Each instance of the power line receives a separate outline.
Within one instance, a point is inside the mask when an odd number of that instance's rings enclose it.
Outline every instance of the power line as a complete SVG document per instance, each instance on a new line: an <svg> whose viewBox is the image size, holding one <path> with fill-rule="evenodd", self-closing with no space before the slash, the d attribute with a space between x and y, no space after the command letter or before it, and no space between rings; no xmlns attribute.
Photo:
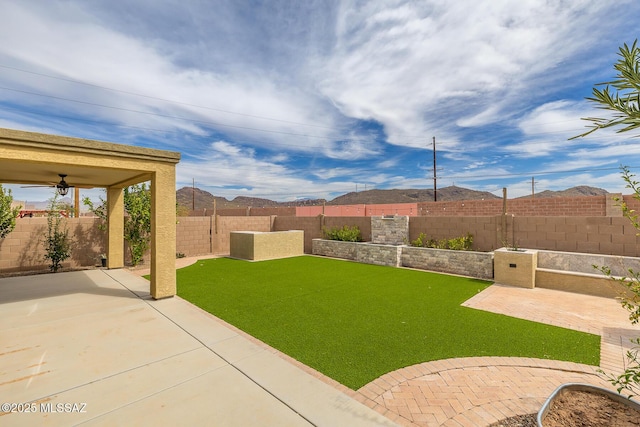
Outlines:
<svg viewBox="0 0 640 427"><path fill-rule="evenodd" d="M247 117L292 124L304 126L315 127L329 129L336 129L329 127L320 125L296 122L262 116L254 115L205 106L174 100L167 99L124 90L111 88L104 86L77 80L26 70L1 64L0 67L48 78L74 83L97 88L109 91L131 95L148 99L158 100L159 101L203 109Z"/></svg>
<svg viewBox="0 0 640 427"><path fill-rule="evenodd" d="M479 178L506 178L527 175L546 175L551 174L591 172L613 170L619 170L619 167L609 167L605 168L580 169L570 170L544 171L534 171L515 173L472 175L467 175L439 176L440 179L456 179ZM99 124L104 124L118 127L160 132L165 133L181 133L181 131L170 131L150 128L116 124L108 122L92 120L53 114L30 111L29 114L50 116L62 119L69 119L83 122ZM379 167L371 168L358 168L358 172L379 171ZM226 168L222 167L217 167L218 169L229 170L240 170L243 168L233 167ZM17 108L4 105L3 109L9 109L17 111L23 111ZM296 157L314 157L316 152L305 156L297 153ZM298 146L293 144L287 144L283 143L279 145L292 146ZM630 169L635 169L638 167L630 167ZM245 170L253 170L250 167ZM241 144L243 141L239 141Z"/></svg>
<svg viewBox="0 0 640 427"><path fill-rule="evenodd" d="M325 139L334 139L336 138L322 136L272 130L225 124L223 123L199 120L165 114L137 110L120 107L116 107L107 105L77 100L52 95L48 95L22 90L9 88L0 86L0 89L21 93L55 99L87 105L116 110L166 118L181 120L201 124L234 128L239 129L279 134L312 138Z"/></svg>
<svg viewBox="0 0 640 427"><path fill-rule="evenodd" d="M444 176L439 178L450 179L480 178L504 178L520 176L543 175L548 175L570 173L584 173L600 171L615 170L620 170L620 166L616 167L598 168L584 169L564 170L529 172L514 173L489 175L485 174L479 175L453 176ZM632 166L634 167L628 167L631 169L635 169L639 167Z"/></svg>
<svg viewBox="0 0 640 427"><path fill-rule="evenodd" d="M186 106L235 115L302 126L313 127L341 132L345 130L344 128L337 128L316 124L304 123L251 114L236 112L224 109L206 106L175 100L147 95L135 92L118 89L74 79L68 78L27 70L21 68L0 64L0 68L3 68L34 75L100 89L164 102L173 104ZM579 129L543 132L531 134L533 136L572 132L580 132L583 128ZM46 96L69 101L82 103L82 101L48 95L40 94L33 92L22 91L22 92L39 96ZM422 135L401 135L398 136L408 139L422 139ZM539 124L542 125L564 123L570 122L573 120L566 120ZM494 133L494 130L478 131L476 129L475 134L490 133ZM114 107L97 104L88 103L86 104L117 109L120 107ZM154 114L142 111L122 109L124 111L137 112L143 114ZM181 117L171 116L162 116L165 117L170 117L197 122L197 121ZM246 129L269 132L268 130L251 128ZM6 90L20 91L21 90L8 88L2 88ZM211 122L220 126L234 126ZM317 137L319 136L304 135L302 136Z"/></svg>

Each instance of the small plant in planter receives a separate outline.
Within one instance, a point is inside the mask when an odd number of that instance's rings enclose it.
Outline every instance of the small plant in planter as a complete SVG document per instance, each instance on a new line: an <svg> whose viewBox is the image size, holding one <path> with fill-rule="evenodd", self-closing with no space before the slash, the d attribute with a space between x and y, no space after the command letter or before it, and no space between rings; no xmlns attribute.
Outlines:
<svg viewBox="0 0 640 427"><path fill-rule="evenodd" d="M107 263L107 255L103 253L104 254L100 254L101 265L102 267L106 267Z"/></svg>
<svg viewBox="0 0 640 427"><path fill-rule="evenodd" d="M425 233L420 233L417 239L410 242L413 247L422 247L438 249L460 250L471 251L473 243L473 235L469 233L465 236L449 239L442 239L438 240L434 239L428 239Z"/></svg>
<svg viewBox="0 0 640 427"><path fill-rule="evenodd" d="M57 199L58 193L56 192L49 205L47 217L47 230L44 236L43 241L45 252L44 258L50 262L49 268L54 273L62 268L62 262L71 257L71 246L72 242L67 229L60 212L60 205Z"/></svg>
<svg viewBox="0 0 640 427"><path fill-rule="evenodd" d="M351 227L346 225L341 228L336 227L329 229L324 228L323 230L324 238L330 240L334 240L352 242L362 242L362 237L361 232L357 226L353 226Z"/></svg>

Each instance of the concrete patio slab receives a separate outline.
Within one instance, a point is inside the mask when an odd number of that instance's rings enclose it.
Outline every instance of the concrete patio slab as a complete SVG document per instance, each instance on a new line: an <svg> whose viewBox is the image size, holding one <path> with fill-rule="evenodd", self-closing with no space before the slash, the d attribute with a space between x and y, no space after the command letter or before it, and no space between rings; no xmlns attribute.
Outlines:
<svg viewBox="0 0 640 427"><path fill-rule="evenodd" d="M251 425L296 426L370 426L395 425L390 420L247 338L178 297L157 301L150 298L148 282L127 270L91 270L81 272L48 274L0 279L0 403L15 403L15 412L0 412L0 424L4 426L41 425L206 425L242 426Z"/></svg>

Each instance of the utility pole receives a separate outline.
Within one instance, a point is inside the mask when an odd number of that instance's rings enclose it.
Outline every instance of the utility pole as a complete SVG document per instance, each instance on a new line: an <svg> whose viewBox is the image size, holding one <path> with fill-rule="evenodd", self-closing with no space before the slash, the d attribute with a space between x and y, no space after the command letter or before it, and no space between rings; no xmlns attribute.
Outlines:
<svg viewBox="0 0 640 427"><path fill-rule="evenodd" d="M532 195L532 199L536 198L535 197L535 179L533 176L531 181Z"/></svg>
<svg viewBox="0 0 640 427"><path fill-rule="evenodd" d="M434 135L433 140L433 178L434 198L434 202L438 201L437 200L437 180L436 159L436 139Z"/></svg>
<svg viewBox="0 0 640 427"><path fill-rule="evenodd" d="M192 178L192 211L195 211L195 180L196 179Z"/></svg>

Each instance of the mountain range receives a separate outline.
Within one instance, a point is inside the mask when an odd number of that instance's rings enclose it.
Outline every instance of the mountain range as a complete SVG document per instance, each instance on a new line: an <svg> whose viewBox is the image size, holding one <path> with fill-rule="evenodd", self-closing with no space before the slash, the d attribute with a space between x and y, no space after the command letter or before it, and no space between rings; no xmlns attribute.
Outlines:
<svg viewBox="0 0 640 427"><path fill-rule="evenodd" d="M347 193L328 201L324 199L308 199L291 202L279 202L267 199L240 196L230 200L219 196L215 196L208 192L194 187L183 187L176 192L178 205L187 210L213 209L214 201L217 209L253 207L283 207L320 205L324 203L330 205L363 204L410 203L434 201L433 189L403 189L381 190L376 189ZM492 199L499 199L500 197L488 192L478 191L455 186L450 186L437 190L437 201ZM586 186L579 186L560 191L544 191L533 195L537 198L594 196L608 194L604 189Z"/></svg>

